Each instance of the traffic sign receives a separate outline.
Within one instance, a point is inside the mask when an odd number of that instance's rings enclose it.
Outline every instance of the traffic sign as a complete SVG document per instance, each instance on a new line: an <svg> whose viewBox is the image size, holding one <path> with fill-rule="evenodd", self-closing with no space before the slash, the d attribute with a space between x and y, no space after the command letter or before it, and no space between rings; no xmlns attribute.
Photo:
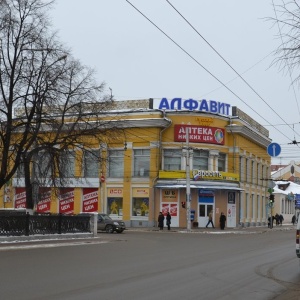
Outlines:
<svg viewBox="0 0 300 300"><path fill-rule="evenodd" d="M274 157L278 156L281 152L281 148L279 144L277 143L272 143L270 144L269 144L267 148L267 152L270 156Z"/></svg>

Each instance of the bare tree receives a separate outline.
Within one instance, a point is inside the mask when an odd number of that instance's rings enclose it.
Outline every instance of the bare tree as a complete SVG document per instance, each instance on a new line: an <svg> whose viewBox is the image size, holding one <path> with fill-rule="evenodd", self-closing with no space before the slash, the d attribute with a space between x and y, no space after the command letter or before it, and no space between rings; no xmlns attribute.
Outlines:
<svg viewBox="0 0 300 300"><path fill-rule="evenodd" d="M275 16L274 18L270 18L278 28L278 36L280 43L280 45L276 51L276 58L275 62L279 64L282 70L286 70L290 75L295 72L294 79L299 85L300 81L299 67L300 63L300 6L297 0L282 0L281 3L276 5L272 1L274 10Z"/></svg>
<svg viewBox="0 0 300 300"><path fill-rule="evenodd" d="M57 177L63 178L65 163L62 159L63 154L77 147L88 148L87 135L98 139L99 144L108 139L107 131L110 131L109 137L112 139L113 117L99 117L106 109L113 99L103 94L104 84L97 84L94 78L94 71L73 58L70 52L58 40L55 33L50 32L50 24L47 17L47 11L55 1L35 0L0 0L0 154L1 158L0 167L0 189L14 176L19 167L23 167L26 186L27 208L33 208L36 201L33 194L35 166L38 157L47 156L43 168L54 185Z"/></svg>

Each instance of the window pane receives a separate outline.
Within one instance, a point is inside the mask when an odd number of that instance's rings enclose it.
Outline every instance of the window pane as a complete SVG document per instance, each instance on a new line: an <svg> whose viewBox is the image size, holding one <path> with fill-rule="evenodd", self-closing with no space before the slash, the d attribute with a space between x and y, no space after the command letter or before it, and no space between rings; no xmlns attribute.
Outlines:
<svg viewBox="0 0 300 300"><path fill-rule="evenodd" d="M134 177L149 177L150 161L150 150L146 149L137 149L135 150L134 151Z"/></svg>
<svg viewBox="0 0 300 300"><path fill-rule="evenodd" d="M202 170L208 170L208 162L209 152L205 150L194 150L193 153L193 169Z"/></svg>
<svg viewBox="0 0 300 300"><path fill-rule="evenodd" d="M83 160L84 167L83 172L84 170L84 177L89 178L95 178L99 177L99 150L91 150L87 151L87 149L84 153L84 162Z"/></svg>
<svg viewBox="0 0 300 300"><path fill-rule="evenodd" d="M75 175L75 153L73 152L66 152L61 155L61 157L60 166L63 177L70 178L74 177Z"/></svg>
<svg viewBox="0 0 300 300"><path fill-rule="evenodd" d="M109 156L108 160L109 164L109 168L108 173L109 173L109 177L122 178L124 174L124 150L109 150Z"/></svg>
<svg viewBox="0 0 300 300"><path fill-rule="evenodd" d="M164 170L181 170L181 157L182 155L181 150L173 149L165 149L164 152Z"/></svg>
<svg viewBox="0 0 300 300"><path fill-rule="evenodd" d="M42 178L50 177L52 172L51 171L51 158L49 153L45 152L39 152L37 156L37 164L35 164L37 173L39 177L44 177Z"/></svg>
<svg viewBox="0 0 300 300"><path fill-rule="evenodd" d="M223 172L227 169L225 168L226 162L226 154L222 153L219 153L218 162L218 171L223 171Z"/></svg>
<svg viewBox="0 0 300 300"><path fill-rule="evenodd" d="M149 213L149 198L133 198L132 207L132 216L147 217L148 217Z"/></svg>
<svg viewBox="0 0 300 300"><path fill-rule="evenodd" d="M111 215L122 216L123 214L123 198L115 198L111 197L113 198L107 198L107 214Z"/></svg>

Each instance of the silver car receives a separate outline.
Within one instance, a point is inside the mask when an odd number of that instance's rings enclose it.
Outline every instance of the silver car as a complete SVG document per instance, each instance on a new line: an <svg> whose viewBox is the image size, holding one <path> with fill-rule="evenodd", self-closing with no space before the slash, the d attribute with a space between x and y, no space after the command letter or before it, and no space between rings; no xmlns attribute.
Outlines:
<svg viewBox="0 0 300 300"><path fill-rule="evenodd" d="M99 213L98 215L97 226L97 230L100 231L105 231L108 233L112 233L115 231L118 233L122 233L126 228L125 224L123 221L117 220L112 220L108 215L103 213Z"/></svg>

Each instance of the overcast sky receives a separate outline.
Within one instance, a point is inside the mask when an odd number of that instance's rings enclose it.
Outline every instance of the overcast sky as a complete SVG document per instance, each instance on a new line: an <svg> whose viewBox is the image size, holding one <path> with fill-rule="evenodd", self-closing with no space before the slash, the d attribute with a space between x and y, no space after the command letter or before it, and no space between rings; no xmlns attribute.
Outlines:
<svg viewBox="0 0 300 300"><path fill-rule="evenodd" d="M272 0L169 0L176 10L165 0L130 0L131 6L126 0L58 0L50 13L54 29L58 30L60 39L82 63L96 69L98 81L106 81L108 93L111 87L115 100L124 100L154 98L159 99L166 97L170 100L174 97L213 100L227 103L241 109L269 130L272 141L280 144L282 149L280 156L273 159L273 163L287 163L292 160L300 161L300 145L287 145L294 140L300 141L299 87L293 87L289 73L280 71L280 67L271 63L276 59L274 52L281 44L277 26L267 19L275 16ZM218 56L208 43L228 62L230 67ZM133 5L152 21L156 27L135 9ZM242 76L246 82L240 79L233 69ZM273 0L276 6L281 0Z"/></svg>

